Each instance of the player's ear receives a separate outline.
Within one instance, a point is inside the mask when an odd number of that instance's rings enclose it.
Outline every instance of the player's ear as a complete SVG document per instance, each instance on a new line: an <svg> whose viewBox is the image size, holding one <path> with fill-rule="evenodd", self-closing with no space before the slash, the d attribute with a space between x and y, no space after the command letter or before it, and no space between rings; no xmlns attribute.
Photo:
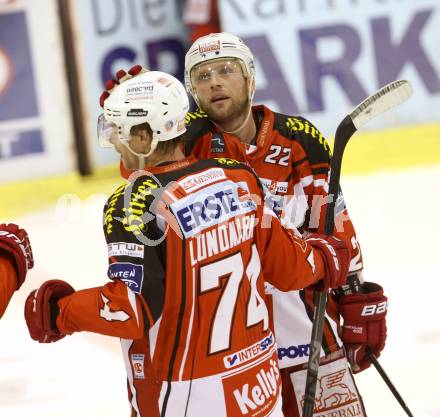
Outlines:
<svg viewBox="0 0 440 417"><path fill-rule="evenodd" d="M148 152L150 149L152 141L152 133L150 129L142 129L139 133L142 147L143 149L143 153L148 153Z"/></svg>
<svg viewBox="0 0 440 417"><path fill-rule="evenodd" d="M151 129L147 128L144 128L139 132L141 137L141 142L150 144L150 143L152 139L152 133Z"/></svg>

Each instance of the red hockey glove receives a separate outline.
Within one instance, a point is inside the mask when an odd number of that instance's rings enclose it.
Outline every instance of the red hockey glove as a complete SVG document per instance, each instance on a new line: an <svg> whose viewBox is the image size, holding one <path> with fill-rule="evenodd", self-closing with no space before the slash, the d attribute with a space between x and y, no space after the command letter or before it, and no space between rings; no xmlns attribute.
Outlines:
<svg viewBox="0 0 440 417"><path fill-rule="evenodd" d="M319 251L323 257L325 265L325 276L319 283L315 285L315 288L321 291L327 291L331 288L335 288L344 284L347 277L350 259L350 252L345 243L341 240L333 236L329 236L313 233L308 235L305 241L314 248L312 249Z"/></svg>
<svg viewBox="0 0 440 417"><path fill-rule="evenodd" d="M17 289L19 289L25 279L27 271L33 267L34 263L32 251L28 236L25 230L14 224L0 224L0 250L9 254L14 258L16 273L17 271Z"/></svg>
<svg viewBox="0 0 440 417"><path fill-rule="evenodd" d="M58 300L75 292L72 286L66 282L61 280L50 280L43 283L37 290L33 290L26 299L24 312L26 323L28 327L29 333L32 339L41 343L51 343L62 339L65 335L60 334L56 326L56 319L59 311L57 304Z"/></svg>
<svg viewBox="0 0 440 417"><path fill-rule="evenodd" d="M378 357L384 348L387 335L386 316L388 303L387 298L383 293L383 289L380 285L369 282L364 282L361 288L361 292L345 295L338 298L342 316L344 320L341 337L344 343L345 348L354 373L358 373L367 368L371 365L371 361L366 353L366 346L369 346L374 355Z"/></svg>
<svg viewBox="0 0 440 417"><path fill-rule="evenodd" d="M114 87L127 80L139 74L147 72L148 70L139 65L135 65L126 72L122 69L116 72L116 79L107 80L104 85L105 90L102 93L99 100L100 105L103 109L104 105L104 102L110 95Z"/></svg>

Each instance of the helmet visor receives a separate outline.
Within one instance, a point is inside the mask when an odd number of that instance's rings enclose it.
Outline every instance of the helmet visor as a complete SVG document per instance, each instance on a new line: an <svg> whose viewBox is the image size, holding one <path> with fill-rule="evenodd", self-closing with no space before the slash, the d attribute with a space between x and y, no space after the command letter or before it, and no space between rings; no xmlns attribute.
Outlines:
<svg viewBox="0 0 440 417"><path fill-rule="evenodd" d="M214 78L226 81L235 77L242 76L244 75L243 68L239 59L233 58L219 58L198 64L191 70L191 82L194 87L201 86L210 82Z"/></svg>
<svg viewBox="0 0 440 417"><path fill-rule="evenodd" d="M101 147L105 148L109 148L113 147L115 142L118 138L118 126L113 122L106 120L104 114L100 114L98 118L97 124L97 128L98 142Z"/></svg>

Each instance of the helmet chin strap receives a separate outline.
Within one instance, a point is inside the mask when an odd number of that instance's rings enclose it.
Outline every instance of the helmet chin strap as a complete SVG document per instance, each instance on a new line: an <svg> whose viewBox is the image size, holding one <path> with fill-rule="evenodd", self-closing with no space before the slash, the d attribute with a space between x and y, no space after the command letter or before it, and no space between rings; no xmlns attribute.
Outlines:
<svg viewBox="0 0 440 417"><path fill-rule="evenodd" d="M138 159L139 162L138 166L138 170L143 170L145 167L145 162L146 158L143 156L139 156Z"/></svg>
<svg viewBox="0 0 440 417"><path fill-rule="evenodd" d="M155 150L159 141L158 140L157 138L153 138L151 142L150 149L148 153L139 153L134 151L126 141L121 141L122 144L127 148L130 153L138 157L138 163L139 161L138 168L139 170L143 170L145 167L146 160Z"/></svg>

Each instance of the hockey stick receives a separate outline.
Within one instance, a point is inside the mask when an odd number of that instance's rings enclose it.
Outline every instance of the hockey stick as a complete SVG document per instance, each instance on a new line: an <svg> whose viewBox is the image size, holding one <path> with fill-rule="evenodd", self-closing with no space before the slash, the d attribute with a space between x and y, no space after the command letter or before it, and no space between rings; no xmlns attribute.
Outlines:
<svg viewBox="0 0 440 417"><path fill-rule="evenodd" d="M333 234L335 205L338 192L343 153L349 140L356 131L376 116L400 104L412 95L412 88L409 82L405 80L399 80L386 85L362 102L349 114L344 118L337 128L335 136L333 155L330 162L330 178L324 234L329 235ZM315 291L315 307L313 324L311 336L310 349L304 397L303 417L312 417L313 413L322 341L323 329L327 299L327 293L320 291Z"/></svg>
<svg viewBox="0 0 440 417"><path fill-rule="evenodd" d="M369 346L367 346L366 351L372 363L385 382L392 393L401 406L409 417L413 417L413 415L401 396L394 385L391 381L383 368L371 350Z"/></svg>

